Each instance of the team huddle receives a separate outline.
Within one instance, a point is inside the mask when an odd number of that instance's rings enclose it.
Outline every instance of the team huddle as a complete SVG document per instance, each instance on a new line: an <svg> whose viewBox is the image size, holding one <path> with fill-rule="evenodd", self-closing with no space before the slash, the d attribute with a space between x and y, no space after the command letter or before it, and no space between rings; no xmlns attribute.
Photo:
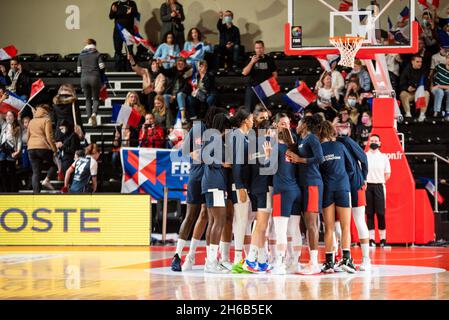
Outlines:
<svg viewBox="0 0 449 320"><path fill-rule="evenodd" d="M351 256L351 240L350 225L353 218L358 231L363 257L358 270L368 272L371 268L369 253L369 233L365 218L365 193L368 171L368 161L364 150L348 136L339 136L335 127L319 114L303 116L294 131L290 125L290 119L286 113L278 113L270 119L270 112L259 104L252 113L242 107L231 117L222 109L210 108L204 120L196 122L183 143L183 152L190 154L192 162L187 191L187 213L180 230L175 254L170 269L178 272L191 270L195 264L195 252L202 236L206 232L207 253L204 270L208 273L232 273L311 274L341 272L355 273L357 269ZM301 217L304 218L309 255L309 263L303 265L299 263L302 250ZM320 265L318 258L319 222L324 220L325 262ZM193 229L189 253L181 264L182 251ZM234 257L231 263L230 250L232 239L234 240ZM204 134L211 131L215 134Z"/></svg>

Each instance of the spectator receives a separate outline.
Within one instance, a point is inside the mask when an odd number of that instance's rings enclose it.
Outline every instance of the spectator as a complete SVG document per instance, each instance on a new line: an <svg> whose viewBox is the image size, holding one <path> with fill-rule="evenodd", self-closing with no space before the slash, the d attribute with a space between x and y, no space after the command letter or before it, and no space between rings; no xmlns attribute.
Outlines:
<svg viewBox="0 0 449 320"><path fill-rule="evenodd" d="M423 58L423 62L422 64L424 72L427 74L429 73L431 65L431 61L433 53L430 51L428 49L425 44L425 40L422 38L420 38L419 41L419 46L418 55ZM414 56L410 57L413 58L413 57Z"/></svg>
<svg viewBox="0 0 449 320"><path fill-rule="evenodd" d="M125 0L120 0L114 2L111 7L109 15L109 19L114 20L114 27L113 40L115 53L114 57L115 61L115 70L118 72L125 71L125 67L122 63L122 57L123 41L120 30L118 29L117 24L119 24L130 33L134 35L134 23L135 19L138 15L138 10L137 5L135 1ZM127 51L127 52L132 54L133 50L133 46L129 45Z"/></svg>
<svg viewBox="0 0 449 320"><path fill-rule="evenodd" d="M345 102L345 107L349 109L349 115L351 120L353 124L357 124L358 122L362 107L360 103L360 96L355 92L352 91L348 93L344 100Z"/></svg>
<svg viewBox="0 0 449 320"><path fill-rule="evenodd" d="M173 120L172 115L170 109L166 106L165 101L163 96L159 95L158 94L155 98L154 103L154 107L152 111L153 116L154 114L156 124L166 129L173 127Z"/></svg>
<svg viewBox="0 0 449 320"><path fill-rule="evenodd" d="M400 97L401 103L404 108L405 112L405 117L411 118L412 116L410 110L410 102L415 100L415 94L419 84L421 78L426 76L423 69L423 60L421 56L417 55L412 57L411 64L405 68L401 75L400 82ZM420 115L418 119L419 122L423 122L426 118L425 113L426 113L430 95L428 91L425 91L426 103L426 107L421 108Z"/></svg>
<svg viewBox="0 0 449 320"><path fill-rule="evenodd" d="M153 58L158 60L159 63L162 63L163 67L167 69L173 67L180 53L180 47L174 42L175 38L173 32L169 32L165 34L163 39L163 43L159 45L155 53Z"/></svg>
<svg viewBox="0 0 449 320"><path fill-rule="evenodd" d="M20 168L18 172L19 180L22 182L20 187L24 187L27 190L31 189L31 174L32 176L31 164L28 155L27 139L28 135L28 127L31 120L29 117L22 117L20 121L21 121L21 130L22 148L20 160L19 165Z"/></svg>
<svg viewBox="0 0 449 320"><path fill-rule="evenodd" d="M215 80L213 75L208 72L208 66L207 62L203 60L198 65L198 72L196 76L196 85L192 93L188 98L188 102L187 104L188 108L189 116L191 120L195 120L199 117L202 118L205 113L205 109L214 105L216 96L215 89Z"/></svg>
<svg viewBox="0 0 449 320"><path fill-rule="evenodd" d="M343 95L344 95L345 85L345 80L342 75L341 72L336 69L337 63L337 61L331 61L331 70L332 84L332 88L336 89L338 94L337 97L338 102ZM321 79L326 75L327 71L324 71L317 82L315 86L315 91L319 90L322 86L322 84Z"/></svg>
<svg viewBox="0 0 449 320"><path fill-rule="evenodd" d="M365 149L366 145L367 145L370 134L372 130L372 122L371 113L368 111L364 111L361 118L360 122L357 126L356 129L355 138L358 144L364 149Z"/></svg>
<svg viewBox="0 0 449 320"><path fill-rule="evenodd" d="M169 107L171 103L176 101L178 108L181 113L182 121L184 125L187 122L185 108L186 110L186 100L187 96L191 93L192 89L191 85L189 83L188 79L190 79L192 75L192 71L190 67L186 64L186 60L181 57L177 59L176 66L169 69L161 68L161 71L168 79L164 96L166 106Z"/></svg>
<svg viewBox="0 0 449 320"><path fill-rule="evenodd" d="M150 65L150 69L140 67L135 61L132 55L128 55L128 58L131 64L132 69L137 75L141 76L143 81L142 100L145 106L145 110L148 111L152 110L154 106L154 99L156 95L162 95L165 89L166 80L164 75L160 73L159 66L158 62L155 60L151 60Z"/></svg>
<svg viewBox="0 0 449 320"><path fill-rule="evenodd" d="M432 53L436 51L437 49L438 43L438 39L436 31L436 26L433 18L430 12L424 12L422 16L421 28L422 30L421 37L424 41L426 49L430 51Z"/></svg>
<svg viewBox="0 0 449 320"><path fill-rule="evenodd" d="M201 48L196 50L194 54L187 58L187 64L191 65L195 64L205 59L205 54L213 52L213 46L209 43L207 41L203 41L203 36L199 29L194 27L195 28L190 29L187 36L187 41L184 45L184 51L190 51L195 48L199 48L197 47L201 44Z"/></svg>
<svg viewBox="0 0 449 320"><path fill-rule="evenodd" d="M358 59L356 59L354 63L354 67L352 71L347 75L347 79L350 79L352 75L357 75L362 92L370 92L371 90L371 81L370 76L368 72L364 66L362 65L362 61Z"/></svg>
<svg viewBox="0 0 449 320"><path fill-rule="evenodd" d="M73 162L75 156L75 152L80 149L80 142L79 138L75 132L72 124L66 120L62 120L59 124L55 139L57 148L59 152L59 157L61 161L61 172L64 178L66 172Z"/></svg>
<svg viewBox="0 0 449 320"><path fill-rule="evenodd" d="M98 165L97 161L100 155L99 149L96 144L91 144L86 148L85 152L85 156L77 158L75 162L70 166L66 173L65 177L65 181L64 185L63 192L78 193L95 193L97 190L97 179ZM72 173L75 173L69 190L68 189L69 184ZM92 179L92 187L89 186L89 183Z"/></svg>
<svg viewBox="0 0 449 320"><path fill-rule="evenodd" d="M0 65L0 85L7 86L11 85L11 80L8 75L8 73L5 66L1 64Z"/></svg>
<svg viewBox="0 0 449 320"><path fill-rule="evenodd" d="M217 23L217 28L219 32L219 44L217 50L218 52L217 59L218 57L217 66L221 66L222 65L220 60L223 59L226 67L229 68L231 67L235 70L238 63L240 59L240 53L241 49L240 44L240 33L239 28L234 25L233 22L234 15L232 11L228 10L227 11L219 13L219 19Z"/></svg>
<svg viewBox="0 0 449 320"><path fill-rule="evenodd" d="M354 74L348 78L348 82L346 87L346 91L345 98L347 98L350 92L351 94L351 92L355 93L360 96L362 92L358 76Z"/></svg>
<svg viewBox="0 0 449 320"><path fill-rule="evenodd" d="M274 60L270 57L265 54L265 46L263 41L260 40L255 42L254 48L255 50L255 55L253 55L243 70L242 74L248 78L248 85L246 89L245 100L245 107L249 110L253 111L256 104L260 102L254 91L252 87L256 86L272 77L277 77L277 69Z"/></svg>
<svg viewBox="0 0 449 320"><path fill-rule="evenodd" d="M146 148L163 148L165 144L165 135L164 131L160 126L155 123L155 118L153 114L150 113L145 116L145 122L143 126L139 135L139 147Z"/></svg>
<svg viewBox="0 0 449 320"><path fill-rule="evenodd" d="M446 97L445 120L449 122L449 55L447 55L445 60L445 64L440 64L436 66L435 70L435 74L433 80L432 92L434 96L434 117L437 117L441 109L444 97Z"/></svg>
<svg viewBox="0 0 449 320"><path fill-rule="evenodd" d="M160 10L160 14L162 22L161 34L161 38L165 39L166 34L170 32L174 34L174 43L178 45L179 48L183 48L185 39L184 32L184 27L183 22L185 18L183 7L177 0L166 0L161 6Z"/></svg>
<svg viewBox="0 0 449 320"><path fill-rule="evenodd" d="M449 19L448 17L448 21L446 24L443 28L437 30L439 41L442 47L449 47Z"/></svg>
<svg viewBox="0 0 449 320"><path fill-rule="evenodd" d="M96 41L92 39L88 39L85 46L78 59L77 70L81 75L81 86L86 98L86 105L87 115L89 119L88 125L97 126L97 117L100 101L101 75L105 70L105 65L101 56L96 47Z"/></svg>
<svg viewBox="0 0 449 320"><path fill-rule="evenodd" d="M16 57L10 61L10 69L6 78L6 82L11 84L7 89L27 101L31 90L31 80L26 70L24 70L22 65ZM31 108L27 105L21 112L22 116L27 116L32 117L33 115Z"/></svg>
<svg viewBox="0 0 449 320"><path fill-rule="evenodd" d="M393 90L397 91L399 86L400 70L400 64L403 62L401 56L398 54L387 54L386 56L387 66L389 73L390 80L393 88Z"/></svg>
<svg viewBox="0 0 449 320"><path fill-rule="evenodd" d="M75 88L70 84L64 84L60 86L57 95L53 99L53 109L52 116L54 125L59 128L61 122L65 121L71 124L73 129L76 125L82 126L82 120L76 93Z"/></svg>
<svg viewBox="0 0 449 320"><path fill-rule="evenodd" d="M12 111L8 111L4 119L0 116L0 180L0 188L2 192L16 193L18 190L16 172L16 164L21 155L22 149L22 143L21 128L14 112Z"/></svg>
<svg viewBox="0 0 449 320"><path fill-rule="evenodd" d="M44 164L48 165L49 169L46 177L42 183L42 186L54 191L54 189L50 182L51 177L55 175L57 168L54 161L54 157L57 151L54 141L53 131L50 116L50 107L47 105L38 105L35 112L34 117L30 122L28 128L28 135L27 139L28 149L28 154L31 164L33 173L32 180L33 192L36 194L40 193L41 188L40 179L41 170L43 169Z"/></svg>
<svg viewBox="0 0 449 320"><path fill-rule="evenodd" d="M122 175L121 174L122 170L121 161L121 151L122 141L121 128L117 127L115 127L113 145L111 157L112 171L113 177L108 181L110 182L114 182L120 180Z"/></svg>
<svg viewBox="0 0 449 320"><path fill-rule="evenodd" d="M131 91L127 94L124 105L128 106L138 111L141 116L143 117L146 115L145 108L140 102L140 99L138 94L136 93L138 92Z"/></svg>
<svg viewBox="0 0 449 320"><path fill-rule="evenodd" d="M336 130L338 136L346 136L351 137L354 135L355 131L355 126L350 117L351 108L343 107L339 112L337 117L333 120L333 124Z"/></svg>
<svg viewBox="0 0 449 320"><path fill-rule="evenodd" d="M431 73L431 79L434 75L436 66L440 64L446 64L446 58L448 54L449 56L449 46L447 47L440 47L440 51L432 56L431 63L431 69L430 67Z"/></svg>
<svg viewBox="0 0 449 320"><path fill-rule="evenodd" d="M312 110L313 113L323 113L325 119L329 121L333 121L337 115L338 104L336 98L338 95L338 91L336 88L332 88L332 78L331 73L328 72L322 76L320 88L317 91L317 98L316 102L312 103L308 108Z"/></svg>

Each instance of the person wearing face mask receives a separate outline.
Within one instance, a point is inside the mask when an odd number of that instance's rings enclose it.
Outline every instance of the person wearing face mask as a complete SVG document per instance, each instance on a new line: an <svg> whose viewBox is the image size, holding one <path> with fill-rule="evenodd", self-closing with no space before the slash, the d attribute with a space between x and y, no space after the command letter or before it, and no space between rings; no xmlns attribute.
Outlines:
<svg viewBox="0 0 449 320"><path fill-rule="evenodd" d="M434 53L438 50L437 48L438 42L435 31L436 31L436 26L432 16L430 12L424 12L422 16L422 20L421 27L422 32L420 36L424 41L427 49L428 50Z"/></svg>
<svg viewBox="0 0 449 320"><path fill-rule="evenodd" d="M174 43L178 45L180 49L183 48L185 40L184 30L185 30L183 23L185 17L183 7L177 0L167 0L160 6L160 17L162 21L161 34L161 38L164 38L166 34L170 32L174 34Z"/></svg>
<svg viewBox="0 0 449 320"><path fill-rule="evenodd" d="M240 59L240 40L240 33L239 28L234 25L233 22L234 15L232 11L228 10L227 11L219 13L219 19L217 23L217 28L219 32L219 44L217 48L218 55L217 56L217 66L222 66L222 62L227 65L228 68L233 67L234 70Z"/></svg>
<svg viewBox="0 0 449 320"><path fill-rule="evenodd" d="M14 112L12 111L8 111L3 120L3 115L0 116L0 192L18 192L17 186L16 167L17 158L20 158L22 150L22 143L21 128Z"/></svg>
<svg viewBox="0 0 449 320"><path fill-rule="evenodd" d="M357 126L355 135L357 143L364 149L365 149L366 145L367 145L369 136L372 130L372 124L371 115L369 111L364 111L360 120L360 122Z"/></svg>
<svg viewBox="0 0 449 320"><path fill-rule="evenodd" d="M382 153L379 149L381 146L381 140L379 135L371 135L369 142L369 151L366 152L368 160L368 168L366 198L367 205L366 210L370 240L370 246L375 248L375 214L377 217L380 240L380 247L385 247L386 243L386 226L385 221L386 193L385 184L389 179L391 175L391 169L389 160L386 154Z"/></svg>
<svg viewBox="0 0 449 320"><path fill-rule="evenodd" d="M80 139L74 131L73 126L69 121L63 120L59 125L58 130L55 137L56 145L61 162L61 172L64 177L69 167L72 165L76 151L80 149Z"/></svg>

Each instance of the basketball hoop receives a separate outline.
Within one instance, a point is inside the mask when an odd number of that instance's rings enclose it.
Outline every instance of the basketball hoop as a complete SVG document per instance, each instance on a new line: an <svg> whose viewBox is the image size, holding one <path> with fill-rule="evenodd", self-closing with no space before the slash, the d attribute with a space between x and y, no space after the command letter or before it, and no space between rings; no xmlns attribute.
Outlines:
<svg viewBox="0 0 449 320"><path fill-rule="evenodd" d="M341 59L339 65L351 68L355 67L354 66L355 58L357 53L362 46L364 39L363 37L352 37L344 36L342 37L330 37L329 39L330 43L336 47L340 51Z"/></svg>

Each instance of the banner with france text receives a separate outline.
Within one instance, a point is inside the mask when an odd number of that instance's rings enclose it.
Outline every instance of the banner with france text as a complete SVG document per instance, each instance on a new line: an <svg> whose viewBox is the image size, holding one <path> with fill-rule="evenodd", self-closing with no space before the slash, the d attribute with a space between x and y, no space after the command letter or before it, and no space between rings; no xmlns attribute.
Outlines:
<svg viewBox="0 0 449 320"><path fill-rule="evenodd" d="M186 201L186 191L187 187L190 168L190 157L181 157L181 150L154 149L150 148L122 148L121 153L123 176L121 193L128 194L149 194L153 199L158 200L163 199L164 191L164 186L169 189L168 199L179 199L182 201ZM178 158L177 163L171 160ZM178 156L171 156L175 152Z"/></svg>

